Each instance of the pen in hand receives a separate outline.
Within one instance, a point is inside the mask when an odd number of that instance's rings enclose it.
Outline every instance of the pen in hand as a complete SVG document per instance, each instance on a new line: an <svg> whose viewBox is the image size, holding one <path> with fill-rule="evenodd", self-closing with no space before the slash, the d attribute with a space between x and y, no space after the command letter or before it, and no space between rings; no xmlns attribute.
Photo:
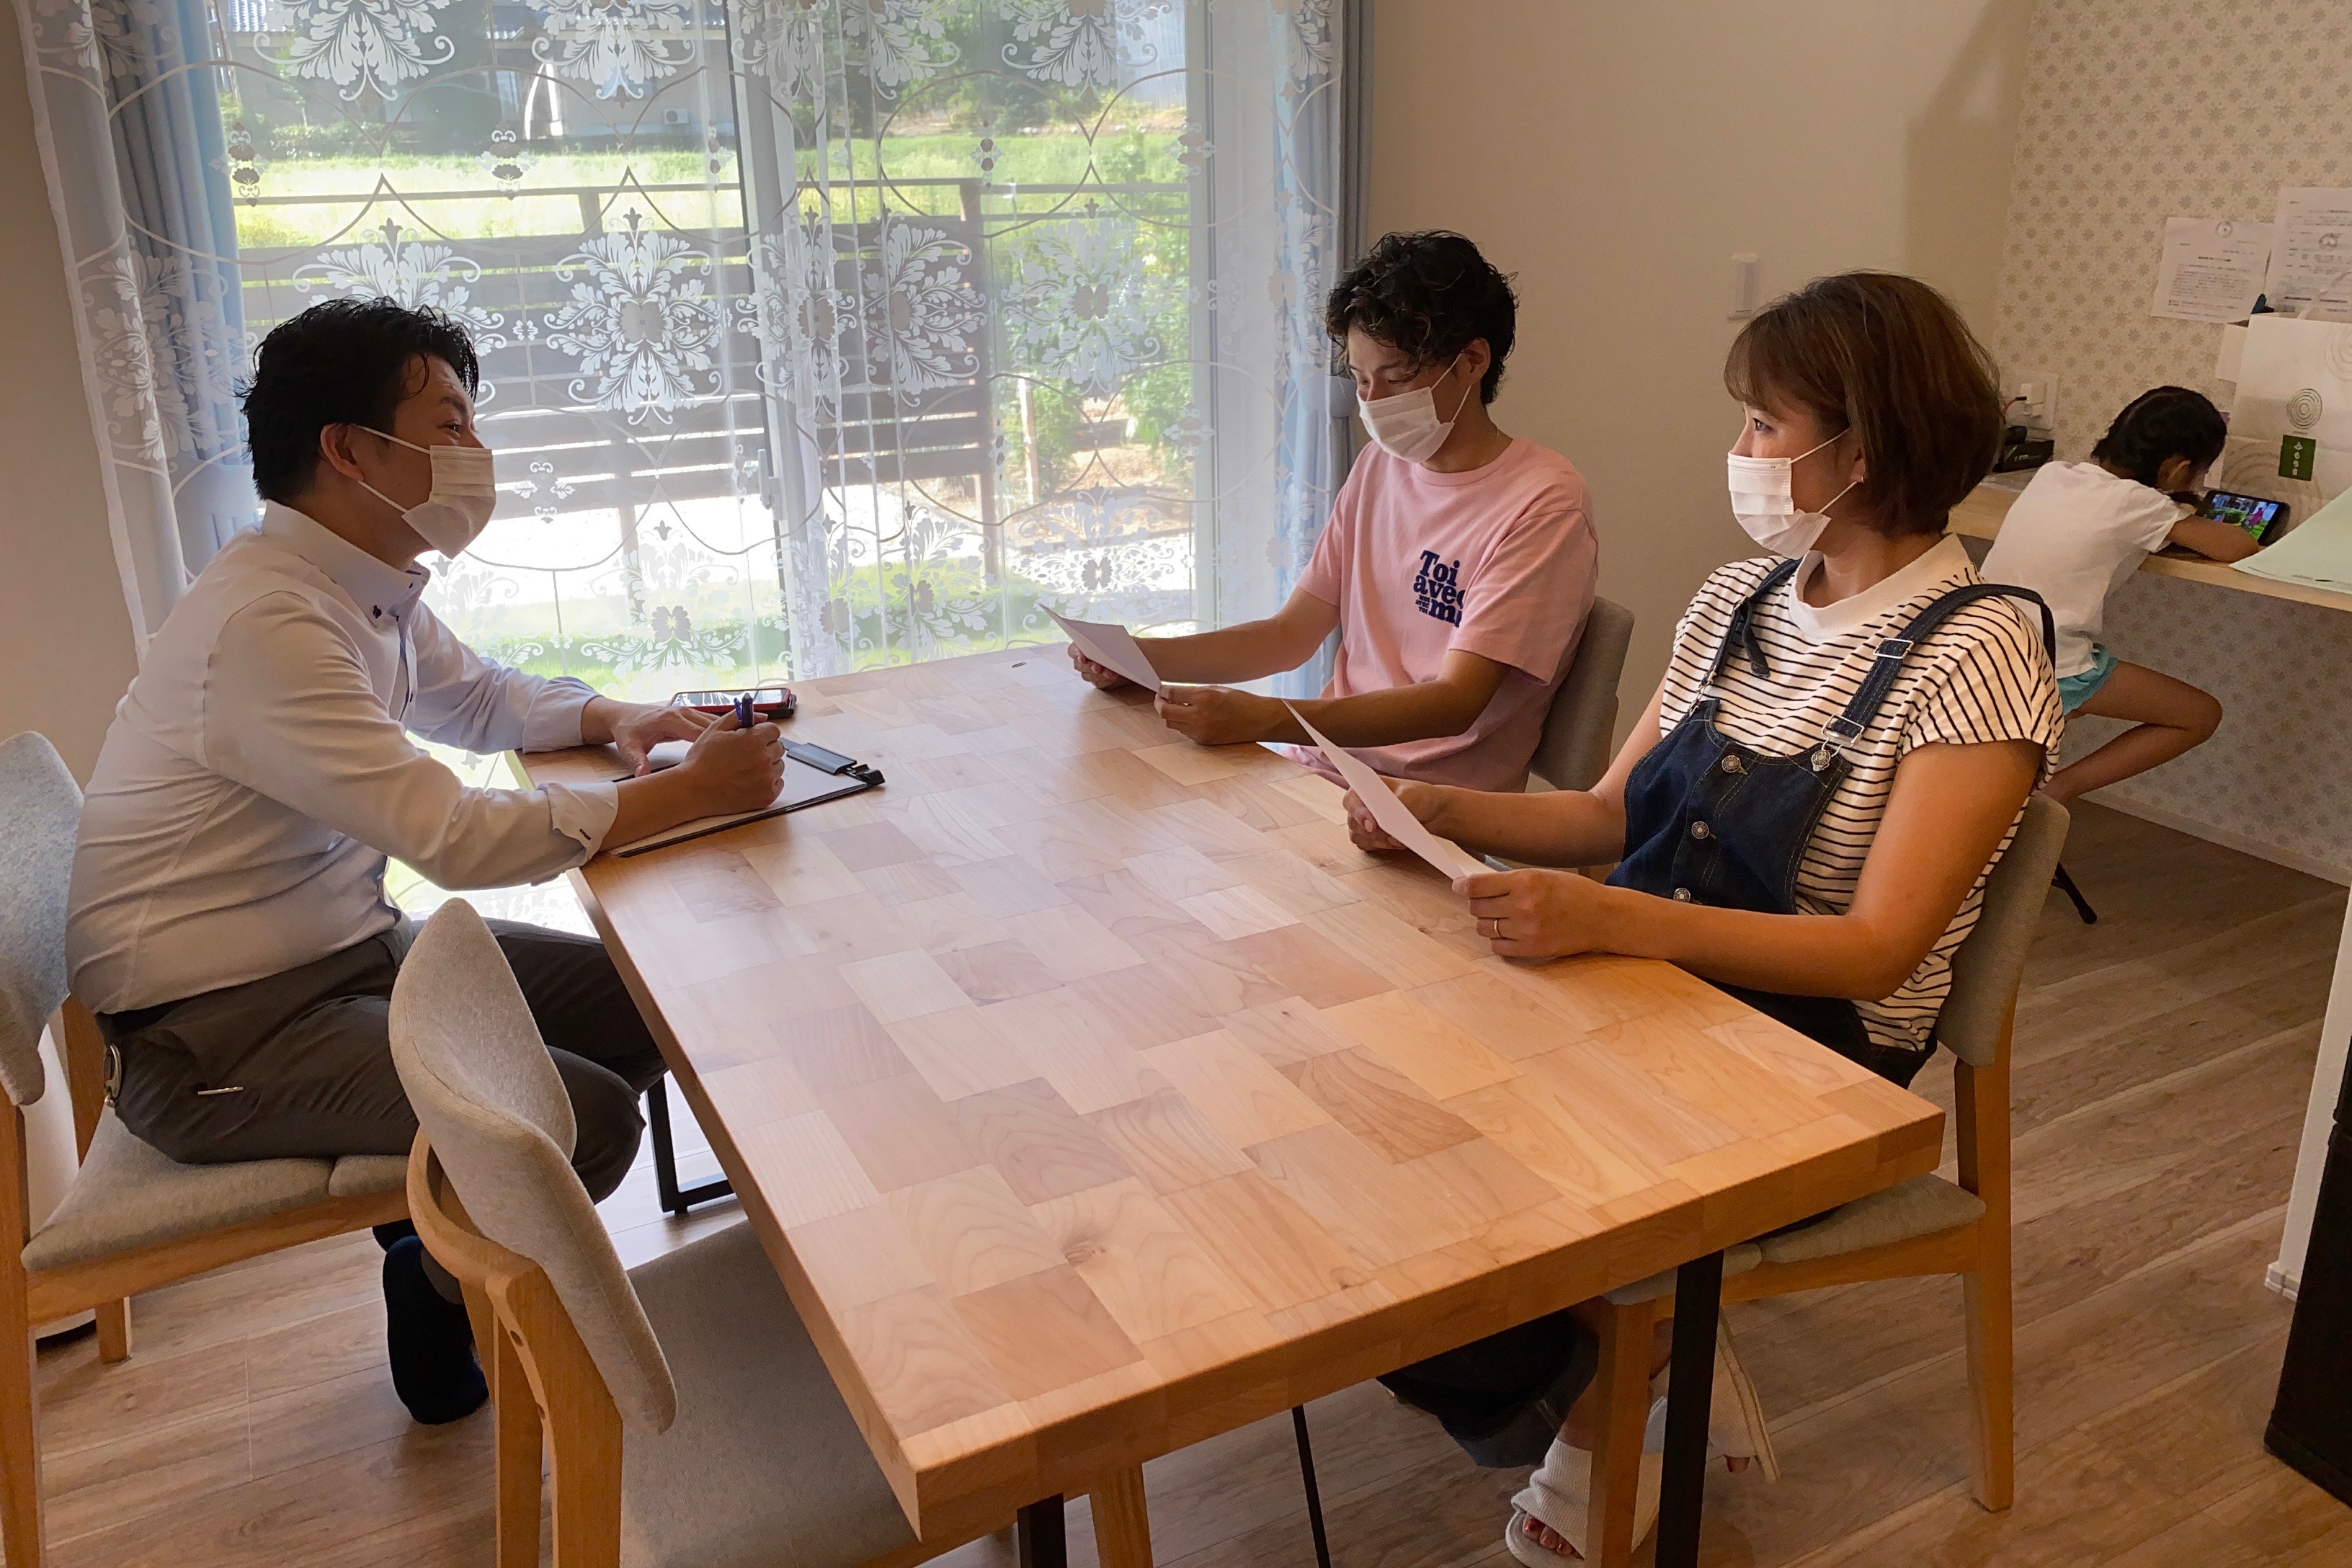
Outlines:
<svg viewBox="0 0 2352 1568"><path fill-rule="evenodd" d="M751 695L748 692L739 695L735 702L735 712L739 730L747 731L754 727L758 720Z"/></svg>

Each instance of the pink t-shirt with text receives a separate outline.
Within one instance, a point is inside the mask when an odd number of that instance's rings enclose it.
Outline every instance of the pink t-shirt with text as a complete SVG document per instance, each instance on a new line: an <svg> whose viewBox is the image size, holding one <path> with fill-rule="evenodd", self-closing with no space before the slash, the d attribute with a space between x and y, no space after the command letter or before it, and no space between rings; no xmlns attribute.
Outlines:
<svg viewBox="0 0 2352 1568"><path fill-rule="evenodd" d="M1460 734L1355 751L1384 775L1488 790L1520 790L1567 656L1575 644L1595 595L1598 550L1584 480L1564 456L1518 437L1495 461L1465 473L1437 473L1367 446L1358 457L1298 586L1339 610L1340 642L1327 699L1435 679L1450 649L1461 649L1510 666L1501 687L1471 728Z"/></svg>

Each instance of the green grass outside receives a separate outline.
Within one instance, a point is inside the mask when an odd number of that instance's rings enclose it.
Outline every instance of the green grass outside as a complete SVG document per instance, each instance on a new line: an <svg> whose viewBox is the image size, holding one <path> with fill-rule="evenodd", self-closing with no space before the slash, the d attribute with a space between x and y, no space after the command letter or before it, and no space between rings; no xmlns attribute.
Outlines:
<svg viewBox="0 0 2352 1568"><path fill-rule="evenodd" d="M474 156L404 154L277 159L262 170L261 196L317 198L299 205L238 205L238 243L247 248L315 246L344 238L357 243L385 218L456 240L581 233L581 206L576 195L532 193L579 186L612 187L632 174L644 185L690 184L699 189L603 199L611 228L632 201L648 205L648 221L683 231L740 228L744 222L734 153L709 157L695 149L562 153L539 154L515 194L508 195ZM1092 143L1079 134L1009 135L994 144L992 170L982 171L978 133L928 134L833 145L829 174L836 221L870 221L885 199L892 211L951 216L961 209L958 190L917 184L884 188L884 175L893 182L983 179L999 185L1076 184L1092 178L1108 184L1182 184L1190 172L1177 157L1172 127L1104 133ZM1163 223L1184 223L1188 202L1181 191L1118 201ZM1030 211L1063 205L1071 198L992 192L985 203L991 212ZM416 202L405 211L398 196L370 197L380 178L400 194L467 193L453 199ZM818 153L801 154L804 187L818 174ZM804 189L803 205L813 211L820 195Z"/></svg>

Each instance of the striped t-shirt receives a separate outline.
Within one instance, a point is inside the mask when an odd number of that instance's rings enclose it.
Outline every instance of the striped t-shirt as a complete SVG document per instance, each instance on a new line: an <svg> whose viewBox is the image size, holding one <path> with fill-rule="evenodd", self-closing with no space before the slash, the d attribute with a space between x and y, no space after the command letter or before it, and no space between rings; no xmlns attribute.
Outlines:
<svg viewBox="0 0 2352 1568"><path fill-rule="evenodd" d="M1847 911L1902 759L1919 744L2032 741L2053 757L2064 722L2038 612L2028 603L1996 597L1971 603L1911 649L1877 714L1848 749L1849 767L1805 850L1798 873L1796 900L1800 913L1836 915ZM1794 755L1817 746L1870 670L1877 647L1950 588L1981 581L1958 540L1948 536L1926 554L1864 592L1819 609L1804 604L1799 592L1820 564L1816 556L1757 605L1753 625L1770 670L1759 677L1745 655L1734 654L1716 681L1718 729L1734 742L1773 756ZM1661 732L1670 732L1701 699L1737 606L1780 563L1772 557L1732 563L1711 574L1676 627L1661 707ZM1931 1028L1951 984L1950 959L1979 918L1984 879L1981 874L1922 963L1893 995L1856 1003L1870 1039L1883 1048L1924 1054L1932 1048ZM2014 823L1995 857L2008 848Z"/></svg>

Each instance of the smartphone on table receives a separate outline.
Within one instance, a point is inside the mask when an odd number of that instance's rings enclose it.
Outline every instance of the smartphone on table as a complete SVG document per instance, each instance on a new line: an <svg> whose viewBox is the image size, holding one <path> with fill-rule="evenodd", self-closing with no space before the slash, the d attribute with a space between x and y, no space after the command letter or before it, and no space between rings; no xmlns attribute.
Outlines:
<svg viewBox="0 0 2352 1568"><path fill-rule="evenodd" d="M772 686L750 689L692 690L675 693L671 702L718 717L736 710L739 700L749 696L754 712L762 721L780 721L793 712L797 704L796 695L786 686Z"/></svg>

